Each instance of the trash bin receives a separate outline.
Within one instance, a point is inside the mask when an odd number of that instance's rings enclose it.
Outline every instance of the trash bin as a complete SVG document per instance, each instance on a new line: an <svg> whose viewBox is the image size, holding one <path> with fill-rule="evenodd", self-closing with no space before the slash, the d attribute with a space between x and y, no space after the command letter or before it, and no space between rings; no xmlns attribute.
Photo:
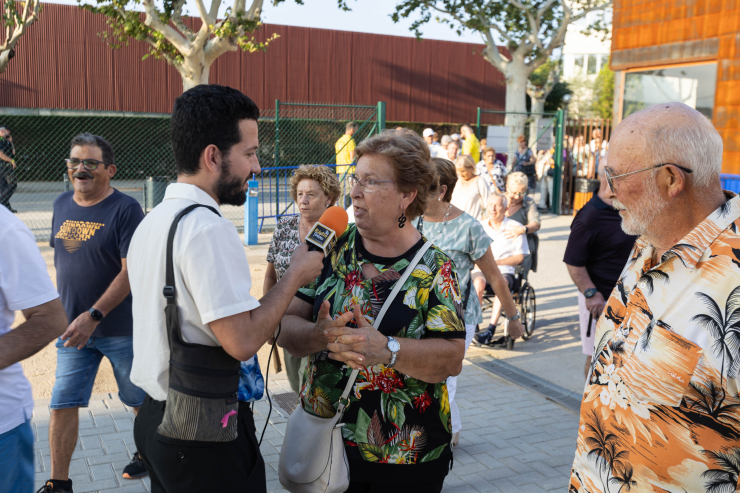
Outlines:
<svg viewBox="0 0 740 493"><path fill-rule="evenodd" d="M67 192L71 190L71 185L68 174L64 172L63 179L63 188L64 192Z"/></svg>
<svg viewBox="0 0 740 493"><path fill-rule="evenodd" d="M598 190L600 186L600 179L576 178L575 183L573 211L574 215L592 198L594 192Z"/></svg>
<svg viewBox="0 0 740 493"><path fill-rule="evenodd" d="M148 211L152 209L157 205L162 202L165 192L170 180L168 176L151 176L146 179L145 186L145 209Z"/></svg>

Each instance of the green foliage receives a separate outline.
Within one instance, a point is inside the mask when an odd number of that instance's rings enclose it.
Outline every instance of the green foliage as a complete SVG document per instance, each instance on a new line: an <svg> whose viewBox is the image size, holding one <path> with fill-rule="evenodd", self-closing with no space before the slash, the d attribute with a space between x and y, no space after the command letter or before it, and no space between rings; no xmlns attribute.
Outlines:
<svg viewBox="0 0 740 493"><path fill-rule="evenodd" d="M614 72L610 70L609 63L605 63L602 67L595 81L594 96L592 107L592 111L598 116L605 119L611 120L613 116L614 91L615 83Z"/></svg>
<svg viewBox="0 0 740 493"><path fill-rule="evenodd" d="M32 18L33 16L32 12L37 5L34 3L28 6L29 10L25 19L23 15L27 2L16 2L16 0L0 0L0 29L5 32L5 38L0 40L0 47L8 41L15 28L21 26L25 23L33 22ZM38 5L38 11L43 10L43 5Z"/></svg>
<svg viewBox="0 0 740 493"><path fill-rule="evenodd" d="M546 99L545 104L545 112L555 112L560 109L564 108L565 105L563 99L565 95L572 95L573 92L567 82L558 82L553 88L551 92Z"/></svg>
<svg viewBox="0 0 740 493"><path fill-rule="evenodd" d="M113 50L128 45L130 40L145 42L150 45L150 50L142 59L151 57L166 61L175 66L183 64L185 54L164 33L145 24L145 14L139 11L141 6L146 4L146 0L94 0L94 4L86 3L82 0L78 0L80 7L93 13L105 16L109 30L99 34ZM231 7L226 12L226 17L212 25L208 25L208 38L225 38L247 52L266 51L268 44L279 36L275 35L263 42L257 41L252 34L262 26L259 20L250 16L241 9L234 14ZM149 7L155 14L162 25L173 28L186 40L192 42L197 34L182 20L183 0L164 0L161 10L158 4L153 4Z"/></svg>
<svg viewBox="0 0 740 493"><path fill-rule="evenodd" d="M547 0L534 0L525 4L525 9L515 6L513 2L498 0L470 0L466 1L452 0L402 0L397 4L395 12L390 17L397 23L401 18L408 18L413 14L418 14L410 29L420 38L422 26L434 19L440 23L446 24L459 35L466 31L486 33L493 29L505 38L507 48L512 52L524 45L530 47L524 59L534 59L543 55L541 48L531 42L533 31L527 12L536 14L540 8L544 8L542 15L538 16L539 28L535 34L539 40L546 41L553 37L562 23L564 11L560 3ZM594 3L590 1L581 3Z"/></svg>
<svg viewBox="0 0 740 493"><path fill-rule="evenodd" d="M558 68L559 60L550 59L535 69L529 77L529 79L535 86L539 87L543 87L547 83L550 73Z"/></svg>
<svg viewBox="0 0 740 493"><path fill-rule="evenodd" d="M3 0L2 5L2 9L0 12L0 25L4 28L10 28L11 32L16 25L21 23L21 13L17 9L15 0Z"/></svg>

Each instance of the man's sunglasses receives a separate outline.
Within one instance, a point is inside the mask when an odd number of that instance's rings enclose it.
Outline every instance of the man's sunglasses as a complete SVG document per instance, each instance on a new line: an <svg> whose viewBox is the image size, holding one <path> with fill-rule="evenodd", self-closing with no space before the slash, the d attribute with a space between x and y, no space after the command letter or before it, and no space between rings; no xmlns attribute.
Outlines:
<svg viewBox="0 0 740 493"><path fill-rule="evenodd" d="M618 175L611 175L612 171L607 167L604 168L605 173L608 184L613 193L615 190L614 179L634 174L641 172L658 168L669 165L674 166L678 168L687 173L691 173L694 171L692 170L674 163L663 163L657 165L635 171L622 174Z"/></svg>
<svg viewBox="0 0 740 493"><path fill-rule="evenodd" d="M103 165L108 165L109 163L93 159L89 159L81 160L74 158L67 158L65 160L68 169L78 169L81 163L86 169L91 170L95 170L98 166Z"/></svg>

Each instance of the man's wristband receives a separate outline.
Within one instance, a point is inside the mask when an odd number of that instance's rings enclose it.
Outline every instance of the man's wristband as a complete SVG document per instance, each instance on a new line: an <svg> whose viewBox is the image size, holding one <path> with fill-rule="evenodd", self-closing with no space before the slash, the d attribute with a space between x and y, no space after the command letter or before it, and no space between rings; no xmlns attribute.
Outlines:
<svg viewBox="0 0 740 493"><path fill-rule="evenodd" d="M528 234L528 226L525 225L524 228L525 232L524 233L525 235Z"/></svg>

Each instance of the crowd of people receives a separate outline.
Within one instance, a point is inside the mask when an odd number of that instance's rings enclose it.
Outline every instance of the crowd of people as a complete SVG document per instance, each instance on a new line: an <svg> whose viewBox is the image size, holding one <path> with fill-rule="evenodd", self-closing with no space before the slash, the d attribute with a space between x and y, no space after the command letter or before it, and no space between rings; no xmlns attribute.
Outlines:
<svg viewBox="0 0 740 493"><path fill-rule="evenodd" d="M352 221L328 253L310 250L303 239L340 195L338 172L326 166L301 166L292 177L291 192L300 214L280 220L271 242L262 299L252 297L249 264L234 224L221 215L220 206L245 204L247 179L261 170L257 159L259 110L252 100L234 88L201 84L177 97L170 122L178 181L168 186L164 200L145 216L138 203L109 185L117 170L112 146L102 137L83 133L72 139L66 164L73 189L55 200L52 237L58 285L54 288L30 230L5 207L0 209L0 476L11 492L27 493L33 489L34 467L31 390L19 364L56 339L57 363L49 431L52 471L40 492L71 492L70 461L78 439L78 409L88 405L99 362L106 356L113 366L121 401L135 411L134 436L137 451L122 474L130 479L149 475L153 492L206 491L266 491L266 475L251 406L266 390L256 354L265 343L284 348L291 387L300 395L281 449L280 480L286 487L324 479L302 474L314 463L347 481L346 492L441 491L463 426L455 400L457 380L469 344L491 345L502 313L511 338L522 334L520 315L511 292L512 274L536 269L540 216L530 192L546 172L548 152L538 157L521 142L509 174L493 149L480 144L469 126L462 126L459 143L401 127L354 143L355 124L347 125L341 148L352 204ZM706 118L684 104L660 104L627 117L614 131L611 150L595 163L602 188L575 218L565 260L579 293L584 349L590 353L569 490L608 493L612 484L702 492L710 479L718 491L733 482L740 425L737 389L740 222L740 198L720 188L722 139ZM305 441L325 425L338 436L344 460L321 462L323 440ZM490 288L497 298L488 328L475 332L483 322L480 297ZM10 331L16 310L22 310L26 322ZM286 450L306 464L282 462Z"/></svg>

